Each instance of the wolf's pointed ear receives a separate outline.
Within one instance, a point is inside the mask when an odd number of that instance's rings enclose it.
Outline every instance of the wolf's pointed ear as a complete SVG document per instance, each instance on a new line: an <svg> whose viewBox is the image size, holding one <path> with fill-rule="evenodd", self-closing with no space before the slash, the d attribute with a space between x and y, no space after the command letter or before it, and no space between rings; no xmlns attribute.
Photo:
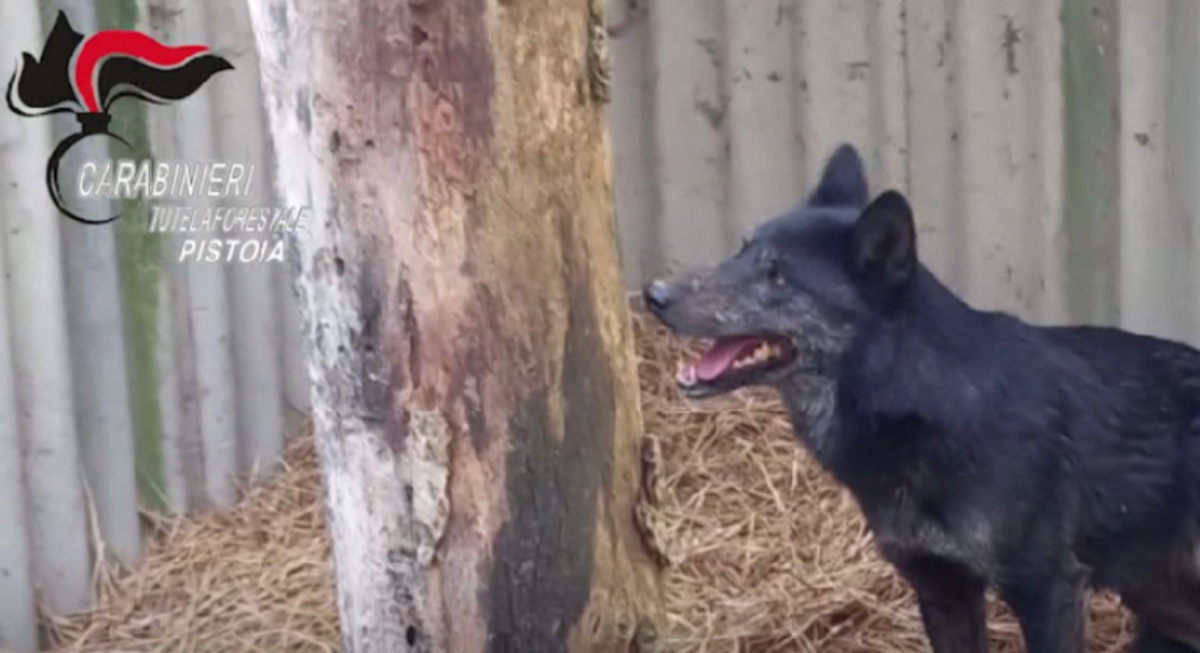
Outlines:
<svg viewBox="0 0 1200 653"><path fill-rule="evenodd" d="M866 204L868 197L868 185L862 160L854 146L843 142L828 159L817 187L810 196L808 202L809 206L838 207L860 207Z"/></svg>
<svg viewBox="0 0 1200 653"><path fill-rule="evenodd" d="M853 238L853 263L856 273L876 287L895 288L909 281L917 270L917 258L915 224L911 207L904 195L894 190L887 190L877 197L862 213L854 225Z"/></svg>

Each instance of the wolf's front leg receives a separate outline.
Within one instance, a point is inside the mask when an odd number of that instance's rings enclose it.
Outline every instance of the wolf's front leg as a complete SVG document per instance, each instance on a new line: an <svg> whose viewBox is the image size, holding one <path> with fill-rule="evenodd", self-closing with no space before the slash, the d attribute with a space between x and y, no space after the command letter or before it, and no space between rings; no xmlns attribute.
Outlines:
<svg viewBox="0 0 1200 653"><path fill-rule="evenodd" d="M958 566L938 560L927 559L901 567L900 572L915 590L922 619L933 653L987 653L987 643L985 601L985 584Z"/></svg>
<svg viewBox="0 0 1200 653"><path fill-rule="evenodd" d="M1085 585L1082 579L1071 575L1064 574L1059 576L1050 575L1003 588L1003 597L1015 614L1021 627L1028 653L1083 653L1086 647L1084 627L1084 605Z"/></svg>

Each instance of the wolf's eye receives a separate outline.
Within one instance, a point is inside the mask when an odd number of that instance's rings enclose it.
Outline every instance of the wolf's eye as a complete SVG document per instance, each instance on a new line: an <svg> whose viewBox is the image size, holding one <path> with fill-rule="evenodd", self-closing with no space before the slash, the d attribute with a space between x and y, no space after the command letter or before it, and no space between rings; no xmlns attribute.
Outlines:
<svg viewBox="0 0 1200 653"><path fill-rule="evenodd" d="M768 265L767 274L771 283L778 285L782 285L786 280L781 267L778 262L771 261Z"/></svg>

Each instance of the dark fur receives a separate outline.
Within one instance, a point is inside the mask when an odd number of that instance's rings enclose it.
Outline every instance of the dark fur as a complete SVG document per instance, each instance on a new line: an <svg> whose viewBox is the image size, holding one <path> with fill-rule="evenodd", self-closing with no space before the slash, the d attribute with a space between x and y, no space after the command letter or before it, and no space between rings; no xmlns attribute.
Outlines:
<svg viewBox="0 0 1200 653"><path fill-rule="evenodd" d="M779 389L798 435L820 463L857 498L882 554L916 590L927 633L935 653L980 653L986 650L984 591L994 587L1019 618L1029 653L1082 653L1084 647L1083 598L1087 588L1115 589L1140 618L1137 652L1200 651L1200 575L1196 554L1200 520L1200 352L1186 345L1105 327L1035 327L1007 314L977 311L958 298L919 262L911 209L902 195L888 190L867 206L867 183L854 148L843 145L832 157L817 188L803 206L760 227L738 254L714 267L646 287L648 302L661 321L681 335L710 338L740 334L788 336L801 353L794 364L754 381ZM692 390L698 396L729 390Z"/></svg>

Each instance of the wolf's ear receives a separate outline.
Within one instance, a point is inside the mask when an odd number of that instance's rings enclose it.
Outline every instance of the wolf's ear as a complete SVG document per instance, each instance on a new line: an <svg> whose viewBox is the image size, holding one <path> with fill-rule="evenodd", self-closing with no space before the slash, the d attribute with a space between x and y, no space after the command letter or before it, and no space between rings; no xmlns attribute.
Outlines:
<svg viewBox="0 0 1200 653"><path fill-rule="evenodd" d="M836 207L860 207L866 204L868 197L868 185L862 160L854 146L843 142L829 158L824 168L820 181L808 200L809 206Z"/></svg>
<svg viewBox="0 0 1200 653"><path fill-rule="evenodd" d="M896 288L911 279L917 268L916 234L912 209L904 195L894 190L887 190L877 197L863 212L855 223L853 233L853 263L855 271L870 284L884 288Z"/></svg>

